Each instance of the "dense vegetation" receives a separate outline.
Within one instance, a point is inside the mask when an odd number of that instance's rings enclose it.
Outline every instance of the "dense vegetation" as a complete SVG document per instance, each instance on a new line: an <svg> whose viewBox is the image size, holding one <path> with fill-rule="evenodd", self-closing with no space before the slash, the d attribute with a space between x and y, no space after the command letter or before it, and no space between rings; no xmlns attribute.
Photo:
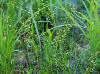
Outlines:
<svg viewBox="0 0 100 74"><path fill-rule="evenodd" d="M0 74L100 74L100 0L0 0Z"/></svg>

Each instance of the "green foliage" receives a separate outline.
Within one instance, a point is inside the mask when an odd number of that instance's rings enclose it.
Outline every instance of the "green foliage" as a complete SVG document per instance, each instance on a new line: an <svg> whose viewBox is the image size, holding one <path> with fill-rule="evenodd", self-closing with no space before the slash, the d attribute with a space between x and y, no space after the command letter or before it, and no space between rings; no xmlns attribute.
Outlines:
<svg viewBox="0 0 100 74"><path fill-rule="evenodd" d="M73 5L74 0L70 0L73 2L68 3L64 0L63 1L57 0L6 0L0 0L0 74L15 74L19 73L26 74L34 74L32 73L41 74L78 74L76 73L83 74L91 74L95 71L99 74L100 72L100 21L100 16L99 11L100 7L99 4L99 0L93 1L95 0L85 0L87 1L81 0L77 0L78 4L74 10ZM81 31L84 38L81 39L81 37L80 32L76 33L76 37L73 37L71 31L77 26L80 31ZM54 26L50 29L49 30L47 26L45 33L43 30L45 21L46 23L49 21L51 25L52 23L53 25ZM83 42L82 41L82 40L88 44L89 45L86 49L84 45L83 48L78 45ZM43 21L40 16L43 16L47 18L47 20ZM79 40L80 42L79 43L75 40ZM86 65L85 70L83 65ZM82 10L83 8L85 11L84 13ZM84 29L83 27L85 27L85 31ZM47 25L49 26L49 24L46 24Z"/></svg>
<svg viewBox="0 0 100 74"><path fill-rule="evenodd" d="M99 53L100 37L98 36L100 33L100 28L99 30L100 26L100 21L99 23L100 19L99 21L100 18L98 12L99 7L96 5L95 4L96 1L98 4L98 1L91 0L90 2L89 0L85 2L86 1L82 1L82 3L83 3L86 10L86 13L88 14L81 13L77 11L73 11L75 12L73 13L77 15L73 16L68 10L64 10L66 9L60 4L60 1L59 4L62 9L63 10L67 13L65 14L69 14L68 17L70 17L73 22L79 26L79 27L82 31L86 38L89 39L89 44L90 48L87 50L86 51L86 52L82 51L85 52L82 54L80 55L84 55L84 53L85 55L84 57L88 57L89 58L84 60L86 61L87 60L94 65L92 61L94 61L95 56L96 57L95 55L98 51ZM77 20L73 17L77 17L81 19L80 23L81 22L85 20L87 23L83 22L86 27L86 28L88 31L89 32L85 32L79 24L78 22L77 24ZM86 54L85 53L87 52L88 52L90 53ZM96 63L98 62L96 61L95 61ZM87 2L88 4L85 3ZM99 60L98 58L97 60Z"/></svg>

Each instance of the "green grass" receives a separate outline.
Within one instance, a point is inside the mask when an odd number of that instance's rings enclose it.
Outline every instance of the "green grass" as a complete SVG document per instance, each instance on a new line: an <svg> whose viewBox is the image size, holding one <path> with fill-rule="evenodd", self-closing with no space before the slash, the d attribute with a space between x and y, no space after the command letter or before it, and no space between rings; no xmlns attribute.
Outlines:
<svg viewBox="0 0 100 74"><path fill-rule="evenodd" d="M84 7L85 5L86 13L86 14L76 11L72 11L75 13L73 14L72 14L63 7L60 3L59 1L59 3L61 8L59 8L65 11L67 16L71 18L70 19L74 22L75 25L79 26L79 27L82 31L85 36L89 41L89 45L90 47L86 52L85 49L81 55L84 57L81 57L81 59L82 59L85 61L87 61L93 65L92 69L93 67L94 69L97 65L99 69L100 67L97 63L97 61L94 60L98 60L98 62L99 64L100 62L99 63L100 60L98 57L97 59L97 55L100 51L99 52L100 48L99 50L100 46L99 47L100 43L100 36L99 38L100 32L100 28L99 30L100 26L100 15L99 17L100 14L98 14L98 10L100 7L97 7L99 6L94 4L94 3L98 3L99 0L97 1L92 0L90 1L88 0L87 2L89 5L90 6L86 5L87 4L83 1L82 0ZM77 20L73 17L75 17L79 18L82 23L86 26L88 32L85 32L77 22ZM86 71L86 74L89 73L87 74L92 74ZM84 23L84 19L86 22L87 23ZM84 60L84 58L88 58L86 59ZM85 53L88 52L88 54ZM83 56L84 54L85 56Z"/></svg>
<svg viewBox="0 0 100 74"><path fill-rule="evenodd" d="M82 74L93 74L94 70L98 72L98 74L100 73L100 56L99 58L100 52L100 15L98 11L99 8L100 10L100 6L98 4L99 0L95 1L94 0L80 1L81 2L83 7L85 7L86 11L85 13L81 12L78 8L81 9L78 6L75 10L72 6L72 4L70 4L64 3L67 1L53 0L48 1L42 0L26 0L28 1L20 0L16 1L16 0L11 1L9 0L1 0L0 3L0 74L17 74L17 70L18 64L20 67L20 63L17 64L14 58L19 59L15 57L14 56L15 52L25 51L21 54L24 54L27 61L30 61L27 54L31 51L34 55L31 58L36 65L34 65L27 63L26 68L24 68L24 64L22 64L20 69L22 74L25 74L25 69L27 73L28 74L33 74L31 73L42 74L75 74L78 72ZM75 26L79 26L78 27L82 32L84 37L83 41L88 43L89 47L90 48L84 49L86 48L80 48L83 49L79 54L78 46L77 48L78 43L74 40L76 39L71 36L71 32L72 30ZM46 16L49 20L47 21L51 21L53 25L53 28L49 29L45 32L44 33L42 28L43 26L43 21L40 20L41 16ZM87 65L85 70L83 64ZM17 55L17 57L21 57L21 55ZM42 23L38 23L38 21L41 21ZM85 27L86 31L82 28ZM63 15L64 13L64 17L62 17ZM77 39L80 40L82 39Z"/></svg>

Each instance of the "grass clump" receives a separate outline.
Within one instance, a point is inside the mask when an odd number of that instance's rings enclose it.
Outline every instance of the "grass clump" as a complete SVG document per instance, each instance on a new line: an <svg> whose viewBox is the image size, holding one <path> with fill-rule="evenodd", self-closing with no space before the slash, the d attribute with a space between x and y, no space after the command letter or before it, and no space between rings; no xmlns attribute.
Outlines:
<svg viewBox="0 0 100 74"><path fill-rule="evenodd" d="M21 0L15 1L5 0L1 0L0 3L0 74L34 74L32 73L39 74L99 74L100 72L100 56L99 58L100 52L100 23L100 16L99 11L100 7L99 4L99 0L93 1L95 0L89 0L85 1L81 0L75 2L73 1L68 3L66 0L62 1L58 0L52 0L48 1L44 0L33 0L35 1L29 0ZM81 5L77 3L77 2L81 3Z"/></svg>

